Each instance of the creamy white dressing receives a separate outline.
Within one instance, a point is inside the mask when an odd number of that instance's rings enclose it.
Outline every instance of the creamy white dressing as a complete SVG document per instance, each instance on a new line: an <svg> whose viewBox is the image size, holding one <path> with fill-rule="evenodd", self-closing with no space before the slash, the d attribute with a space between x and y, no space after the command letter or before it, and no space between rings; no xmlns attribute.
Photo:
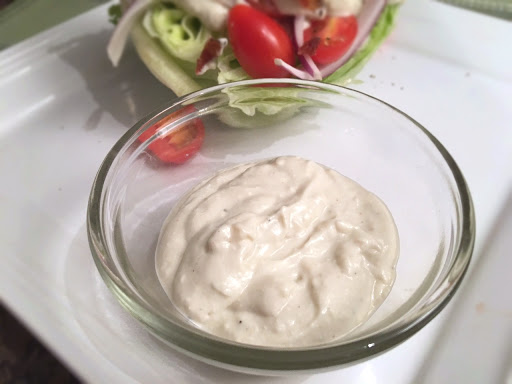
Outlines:
<svg viewBox="0 0 512 384"><path fill-rule="evenodd" d="M199 327L217 336L248 344L288 347L316 345L340 338L368 319L389 293L395 278L395 267L398 255L398 233L390 212L381 200L355 182L331 169L301 158L288 156L239 166L222 171L200 184L183 197L167 218L163 226L156 252L156 271L161 284L175 307Z"/></svg>

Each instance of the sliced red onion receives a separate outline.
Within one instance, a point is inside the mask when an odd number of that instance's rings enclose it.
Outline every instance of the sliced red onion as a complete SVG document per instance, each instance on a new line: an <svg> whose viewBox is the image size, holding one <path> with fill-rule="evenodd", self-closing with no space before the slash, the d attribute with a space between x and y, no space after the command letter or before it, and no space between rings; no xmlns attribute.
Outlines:
<svg viewBox="0 0 512 384"><path fill-rule="evenodd" d="M306 19L304 15L300 15L294 18L293 33L293 41L296 51L304 44L304 31L311 25ZM312 79L317 80L322 80L321 74L317 66L312 59L310 55L298 55L300 61L305 71L311 75Z"/></svg>
<svg viewBox="0 0 512 384"><path fill-rule="evenodd" d="M297 48L300 48L304 43L304 32L310 25L309 23L303 15L301 15L294 18L294 37Z"/></svg>
<svg viewBox="0 0 512 384"><path fill-rule="evenodd" d="M276 58L274 61L275 65L280 66L281 66L288 72L292 75L300 79L305 80L314 80L313 76L309 74L309 73L305 71L292 66L281 59Z"/></svg>
<svg viewBox="0 0 512 384"><path fill-rule="evenodd" d="M311 57L310 55L305 54L303 55L299 55L299 59L301 62L305 70L311 75L314 80L318 80L318 81L322 80L322 75L318 67Z"/></svg>
<svg viewBox="0 0 512 384"><path fill-rule="evenodd" d="M129 35L134 24L138 18L151 4L154 0L134 0L131 4L124 12L112 35L107 47L108 56L114 66L117 66L124 50Z"/></svg>
<svg viewBox="0 0 512 384"><path fill-rule="evenodd" d="M368 0L363 2L363 6L357 18L358 22L358 30L355 39L350 47L343 56L334 62L319 69L323 79L333 73L348 61L352 56L363 44L366 40L374 26L377 22L386 5L387 1L385 0Z"/></svg>

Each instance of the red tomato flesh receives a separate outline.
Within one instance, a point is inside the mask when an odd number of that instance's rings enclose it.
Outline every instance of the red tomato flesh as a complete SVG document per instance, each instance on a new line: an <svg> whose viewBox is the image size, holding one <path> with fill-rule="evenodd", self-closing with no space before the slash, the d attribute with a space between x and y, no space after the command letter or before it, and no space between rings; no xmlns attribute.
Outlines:
<svg viewBox="0 0 512 384"><path fill-rule="evenodd" d="M310 27L304 31L304 46L310 45L314 45L314 50L311 54L313 61L318 64L325 65L336 61L348 50L356 37L358 28L357 23L357 19L353 16L347 17L331 17L321 20L313 21Z"/></svg>
<svg viewBox="0 0 512 384"><path fill-rule="evenodd" d="M202 145L204 140L204 126L201 119L197 118L188 122L181 126L176 130L169 132L164 136L158 138L148 145L148 149L161 161L165 163L181 164L187 161L198 152ZM172 122L194 111L194 107L188 106L177 111L167 116L147 129L144 133L139 136L138 141L144 142L154 135L158 131Z"/></svg>
<svg viewBox="0 0 512 384"><path fill-rule="evenodd" d="M280 66L275 65L274 60L278 58L291 65L294 64L295 58L292 41L282 26L266 14L247 5L239 4L230 9L228 20L228 38L233 49L235 56L242 67L252 78L275 78L288 77L289 73Z"/></svg>

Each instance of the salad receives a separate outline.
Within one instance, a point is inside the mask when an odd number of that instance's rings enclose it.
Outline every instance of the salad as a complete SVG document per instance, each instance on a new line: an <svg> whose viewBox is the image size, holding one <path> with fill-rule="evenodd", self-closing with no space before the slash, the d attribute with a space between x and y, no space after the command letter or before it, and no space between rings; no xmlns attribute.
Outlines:
<svg viewBox="0 0 512 384"><path fill-rule="evenodd" d="M123 0L108 10L116 27L107 48L108 55L115 67L119 63L127 40L131 37L138 54L149 69L157 78L179 96L207 87L228 82L253 78L270 78L293 77L342 85L348 83L391 31L399 4L395 1L379 0L160 0Z"/></svg>
<svg viewBox="0 0 512 384"><path fill-rule="evenodd" d="M119 4L108 9L112 20L116 27L106 50L114 66L119 63L126 43L130 36L141 59L155 76L178 96L219 84L254 78L272 78L293 77L342 85L349 82L389 33L393 25L398 3L385 0L121 0ZM282 87L248 87L224 89L230 107L218 117L228 126L240 128L264 127L293 116L313 102L299 95L297 89ZM166 129L169 123L195 112L193 105L169 115L146 130L139 138L142 143L157 134L157 138L149 144L148 149L161 164L183 164L199 151L204 141L205 131L201 118L194 118L172 132Z"/></svg>

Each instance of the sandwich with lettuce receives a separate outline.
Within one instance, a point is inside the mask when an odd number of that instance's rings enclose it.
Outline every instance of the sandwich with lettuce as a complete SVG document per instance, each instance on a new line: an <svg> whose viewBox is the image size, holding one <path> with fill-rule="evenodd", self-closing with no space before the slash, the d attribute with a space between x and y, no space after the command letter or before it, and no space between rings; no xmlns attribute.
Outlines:
<svg viewBox="0 0 512 384"><path fill-rule="evenodd" d="M120 4L114 6L109 9L111 20L117 25L106 50L114 66L118 65L128 39L131 39L139 56L154 76L179 96L213 85L254 78L273 78L288 77L319 81L341 85L349 83L391 31L399 5L397 1L379 0L154 0L121 0Z"/></svg>

